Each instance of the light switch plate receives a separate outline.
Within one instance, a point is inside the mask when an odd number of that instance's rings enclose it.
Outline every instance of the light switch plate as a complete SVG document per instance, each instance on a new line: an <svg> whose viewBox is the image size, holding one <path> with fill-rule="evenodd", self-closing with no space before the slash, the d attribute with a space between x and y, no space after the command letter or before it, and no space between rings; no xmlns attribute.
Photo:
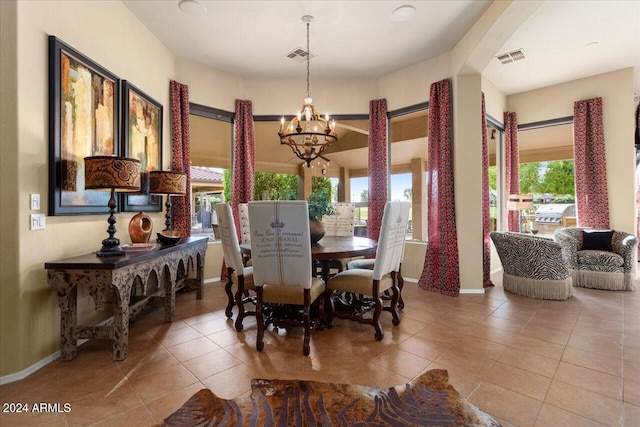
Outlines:
<svg viewBox="0 0 640 427"><path fill-rule="evenodd" d="M31 194L30 197L30 209L33 210L40 210L40 194Z"/></svg>
<svg viewBox="0 0 640 427"><path fill-rule="evenodd" d="M30 230L41 230L45 229L46 224L45 215L46 214L30 214Z"/></svg>

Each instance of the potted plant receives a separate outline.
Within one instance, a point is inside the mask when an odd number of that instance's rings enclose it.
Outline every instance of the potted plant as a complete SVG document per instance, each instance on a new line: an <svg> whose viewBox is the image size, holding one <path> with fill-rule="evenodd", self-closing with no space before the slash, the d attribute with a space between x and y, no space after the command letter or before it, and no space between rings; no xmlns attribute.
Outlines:
<svg viewBox="0 0 640 427"><path fill-rule="evenodd" d="M325 232L324 224L321 222L323 215L333 215L335 211L327 193L323 192L315 192L310 195L308 199L310 234L312 244L316 243L324 236Z"/></svg>

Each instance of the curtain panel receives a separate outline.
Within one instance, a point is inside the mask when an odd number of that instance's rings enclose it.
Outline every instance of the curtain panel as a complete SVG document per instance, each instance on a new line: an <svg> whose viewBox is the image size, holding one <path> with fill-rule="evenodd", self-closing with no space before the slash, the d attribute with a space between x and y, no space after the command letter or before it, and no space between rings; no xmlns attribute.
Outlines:
<svg viewBox="0 0 640 427"><path fill-rule="evenodd" d="M419 280L419 285L424 289L452 296L458 296L460 288L459 263L455 211L452 133L451 129L452 123L451 84L449 78L432 84L430 89L429 110L427 186L429 207L428 214L428 236L427 249L423 271Z"/></svg>
<svg viewBox="0 0 640 427"><path fill-rule="evenodd" d="M483 196L482 203L482 216L483 238L483 288L493 286L490 279L490 231L491 227L490 220L489 178L488 171L489 163L488 145L486 127L486 109L484 92L481 99L482 105L482 192Z"/></svg>
<svg viewBox="0 0 640 427"><path fill-rule="evenodd" d="M170 81L170 88L171 120L172 142L172 155L171 170L175 172L180 172L186 174L186 185L187 193L182 197L174 197L172 201L173 205L173 223L174 229L180 231L183 236L190 236L191 232L191 201L190 168L190 149L189 126L189 95L188 86L175 81Z"/></svg>
<svg viewBox="0 0 640 427"><path fill-rule="evenodd" d="M251 101L245 100L235 100L235 108L234 139L232 165L231 182L231 198L230 205L232 209L238 240L242 241L240 221L240 215L238 205L242 203L247 203L253 200L254 186L255 156L255 148L254 127ZM226 264L223 258L220 280L224 281L228 279Z"/></svg>
<svg viewBox="0 0 640 427"><path fill-rule="evenodd" d="M367 223L368 237L377 241L379 237L384 206L388 199L387 184L388 186L388 154L387 131L387 106L386 99L370 100L369 120L368 161L369 186L368 195L368 219Z"/></svg>
<svg viewBox="0 0 640 427"><path fill-rule="evenodd" d="M575 184L578 224L580 227L609 228L609 212L606 169L602 108L602 98L595 98L587 100L574 102L574 140Z"/></svg>
<svg viewBox="0 0 640 427"><path fill-rule="evenodd" d="M506 185L507 195L516 194L520 194L519 173L519 153L517 131L517 117L515 112L504 112L505 138L505 158L506 162L505 167ZM516 211L508 211L507 219L507 227L508 231L520 232L520 212Z"/></svg>

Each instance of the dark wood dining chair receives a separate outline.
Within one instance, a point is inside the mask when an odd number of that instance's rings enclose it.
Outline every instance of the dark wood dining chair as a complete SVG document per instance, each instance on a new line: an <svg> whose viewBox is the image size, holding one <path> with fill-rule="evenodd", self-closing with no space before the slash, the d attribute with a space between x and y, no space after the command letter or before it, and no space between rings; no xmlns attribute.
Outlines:
<svg viewBox="0 0 640 427"><path fill-rule="evenodd" d="M258 352L264 349L264 331L269 324L286 327L299 326L304 327L303 354L307 356L310 352L310 337L316 323L310 318L311 305L318 299L320 303L320 319L323 314L323 296L325 288L324 280L312 276L312 262L307 201L257 201L249 203L249 210L254 281L257 296L256 311L258 330L256 345ZM294 314L287 318L278 317L279 312L274 306L293 306L293 310L287 311ZM265 304L269 304L269 311L265 311Z"/></svg>
<svg viewBox="0 0 640 427"><path fill-rule="evenodd" d="M228 297L228 302L225 313L228 318L232 318L232 306L237 305L238 313L235 322L235 327L237 331L243 331L243 320L246 315L255 315L255 311L246 311L244 305L247 300L244 293L255 289L253 277L253 268L244 266L231 207L225 203L215 204L214 208L218 219L218 228L223 250L223 254L227 271L228 280L225 286L225 291ZM237 284L235 294L233 291L233 286L234 282Z"/></svg>
<svg viewBox="0 0 640 427"><path fill-rule="evenodd" d="M405 239L410 205L406 202L387 202L384 209L379 240L373 269L348 269L332 277L329 281L325 298L328 311L327 325L330 329L333 325L333 317L352 320L360 323L372 325L375 331L375 340L381 340L384 335L379 319L382 311L390 311L393 317L392 323L395 327L401 323L397 307L400 295L398 284L398 275ZM363 317L364 313L359 305L353 304L348 311L336 311L333 293L342 294L346 293L358 295L360 300L369 297L374 301L373 314L371 318ZM383 305L383 292L391 290L391 298L388 305Z"/></svg>

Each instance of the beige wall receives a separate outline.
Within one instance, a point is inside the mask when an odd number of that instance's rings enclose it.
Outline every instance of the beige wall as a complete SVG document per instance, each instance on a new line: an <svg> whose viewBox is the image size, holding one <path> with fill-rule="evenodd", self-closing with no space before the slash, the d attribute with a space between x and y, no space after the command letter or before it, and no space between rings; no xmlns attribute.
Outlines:
<svg viewBox="0 0 640 427"><path fill-rule="evenodd" d="M10 208L3 208L1 258L15 262L7 271L11 276L2 281L3 294L0 303L1 321L0 375L14 374L54 353L59 347L59 310L55 294L47 284L44 263L97 250L106 236L106 215L94 215L47 217L45 231L29 231L29 193L41 194L41 212L45 214L48 201L48 78L47 36L54 35L120 77L126 79L165 106L163 161L166 167L170 162L168 82L174 75L174 56L137 19L122 3L109 1L84 2L70 1L46 2L2 1L3 32L7 21L11 29L11 17L4 14L17 6L17 35L8 40L17 40L17 66L7 76L17 73L18 79L5 78L4 69L2 80L3 105L11 103L17 107L17 124L3 129L3 154L0 174L2 181L2 204L10 204ZM80 292L80 320L88 316L94 317L91 300ZM126 226L133 213L117 214L119 236L127 243ZM152 216L158 226L162 224L162 213ZM4 36L2 45L3 57L6 51ZM6 145L8 157L4 157Z"/></svg>

